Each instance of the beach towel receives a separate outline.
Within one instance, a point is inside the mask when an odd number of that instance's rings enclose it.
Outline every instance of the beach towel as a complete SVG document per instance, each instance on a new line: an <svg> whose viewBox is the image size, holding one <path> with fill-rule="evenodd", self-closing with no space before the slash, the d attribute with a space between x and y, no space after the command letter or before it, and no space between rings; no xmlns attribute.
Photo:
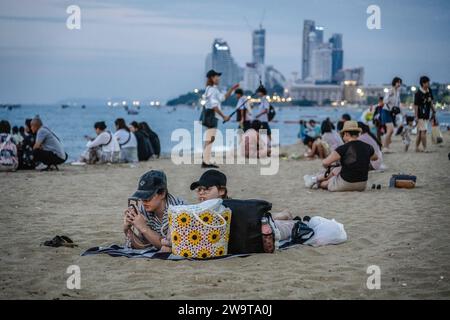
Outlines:
<svg viewBox="0 0 450 320"><path fill-rule="evenodd" d="M142 258L151 259L156 259L177 261L182 260L197 260L202 261L207 260L226 259L238 257L242 257L241 258L250 256L252 254L230 254L217 257L213 257L205 259L186 258L184 257L175 255L169 252L160 252L157 248L141 249L133 249L124 247L119 245L114 244L109 246L105 247L100 246L91 248L82 253L81 256L87 256L101 254L106 254L112 257ZM284 250L292 247L298 245L290 241L280 241L280 250Z"/></svg>

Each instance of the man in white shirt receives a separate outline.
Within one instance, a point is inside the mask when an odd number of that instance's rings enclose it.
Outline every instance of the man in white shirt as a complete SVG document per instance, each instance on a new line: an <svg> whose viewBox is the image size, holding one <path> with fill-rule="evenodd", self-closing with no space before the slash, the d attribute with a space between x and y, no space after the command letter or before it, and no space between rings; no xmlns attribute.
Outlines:
<svg viewBox="0 0 450 320"><path fill-rule="evenodd" d="M392 141L392 137L394 130L394 119L392 113L393 107L400 107L400 88L402 84L402 79L395 77L392 82L392 88L387 91L384 98L384 104L383 108L381 112L381 120L382 124L386 126L386 132L383 143L383 152L390 152L389 148Z"/></svg>
<svg viewBox="0 0 450 320"><path fill-rule="evenodd" d="M271 139L271 129L269 125L269 120L268 115L270 107L270 104L266 97L267 95L267 91L265 87L261 85L260 85L257 90L256 92L260 99L259 112L259 113L255 118L261 121L261 128L267 130L267 135L269 139L270 141Z"/></svg>
<svg viewBox="0 0 450 320"><path fill-rule="evenodd" d="M249 99L245 96L244 97L244 93L242 89L239 88L235 90L236 99L237 98L238 100L236 106L237 113L239 114L238 118L239 123L240 123L239 127L245 132L249 129L251 128L251 123L253 119L252 120L251 108Z"/></svg>
<svg viewBox="0 0 450 320"><path fill-rule="evenodd" d="M81 156L79 161L71 164L76 165L80 165L85 163L92 164L98 162L102 163L109 162L113 163L118 162L119 158L120 151L120 147L118 142L115 136L110 132L106 130L106 125L104 121L94 123L94 128L97 134L96 138L92 138L85 136L88 141L86 145L87 149Z"/></svg>

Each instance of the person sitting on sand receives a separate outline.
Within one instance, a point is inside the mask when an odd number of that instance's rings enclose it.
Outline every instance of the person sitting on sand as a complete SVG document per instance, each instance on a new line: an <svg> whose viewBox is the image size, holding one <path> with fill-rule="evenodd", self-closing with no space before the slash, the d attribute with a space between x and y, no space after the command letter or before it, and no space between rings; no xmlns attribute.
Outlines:
<svg viewBox="0 0 450 320"><path fill-rule="evenodd" d="M140 122L139 125L139 129L146 133L149 137L153 151L157 159L158 157L159 159L161 152L161 147L160 140L156 132L153 131L150 127L147 122Z"/></svg>
<svg viewBox="0 0 450 320"><path fill-rule="evenodd" d="M254 120L251 124L251 128L244 133L241 138L241 155L247 158L259 158L270 157L270 146L268 138L266 134L259 133L262 128L262 123L258 120Z"/></svg>
<svg viewBox="0 0 450 320"><path fill-rule="evenodd" d="M193 182L190 186L190 190L196 192L197 200L200 202L213 199L227 199L229 198L227 186L227 178L225 174L217 170L211 169L203 173L198 181ZM279 230L281 235L280 240L286 240L290 238L294 226L297 220L294 220L291 214L286 211L282 211L284 212L272 213L273 218L276 226Z"/></svg>
<svg viewBox="0 0 450 320"><path fill-rule="evenodd" d="M316 138L320 136L321 131L321 127L317 124L315 120L311 119L306 125L307 129L306 130L306 135L312 138Z"/></svg>
<svg viewBox="0 0 450 320"><path fill-rule="evenodd" d="M347 114L343 114L341 118L338 122L337 125L337 129L339 133L343 128L344 124L346 121L350 121L351 120L351 116L350 115L346 113Z"/></svg>
<svg viewBox="0 0 450 320"><path fill-rule="evenodd" d="M123 118L119 118L115 120L116 131L114 135L118 142L120 147L120 162L129 163L138 163L137 145L137 141L135 135L130 130L127 126Z"/></svg>
<svg viewBox="0 0 450 320"><path fill-rule="evenodd" d="M97 163L115 163L119 161L120 149L118 142L114 135L106 129L107 127L105 122L101 121L94 124L94 128L97 135L94 139L86 135L85 137L88 141L86 145L87 149L80 157L79 162L71 163L74 165L85 163L92 164Z"/></svg>
<svg viewBox="0 0 450 320"><path fill-rule="evenodd" d="M42 120L38 117L34 117L30 124L32 132L36 134L35 143L33 147L33 155L35 163L41 163L36 166L36 170L40 170L42 171L49 170L52 165L57 168L57 165L64 163L68 157L67 153L65 153L64 148L59 138L49 128L44 126Z"/></svg>
<svg viewBox="0 0 450 320"><path fill-rule="evenodd" d="M343 138L345 144L339 147L328 156L322 163L324 167L329 169L329 172L315 176L313 175L304 175L305 186L310 189L314 186L331 191L365 191L368 178L368 173L370 166L370 162L378 159L373 147L370 144L357 140L362 130L358 126L357 121L346 121L342 130ZM340 167L330 168L338 162L340 162Z"/></svg>
<svg viewBox="0 0 450 320"><path fill-rule="evenodd" d="M130 125L130 131L134 133L135 137L136 137L137 143L138 160L141 161L146 161L150 159L154 153L153 149L149 135L145 131L140 128L139 124L135 121L133 121Z"/></svg>
<svg viewBox="0 0 450 320"><path fill-rule="evenodd" d="M358 138L359 141L362 141L372 146L378 158L377 160L371 160L370 165L370 170L382 170L386 168L384 165L383 161L383 157L381 149L382 148L382 144L376 137L372 132L369 126L361 122L358 122L358 127L362 130L360 135Z"/></svg>
<svg viewBox="0 0 450 320"><path fill-rule="evenodd" d="M321 160L322 159L326 158L330 152L330 148L328 144L319 137L317 138L313 138L307 135L303 141L304 145L308 147L308 151L303 155L308 159L314 159L318 156Z"/></svg>
<svg viewBox="0 0 450 320"><path fill-rule="evenodd" d="M11 134L11 127L9 122L5 120L1 120L0 123L0 171L15 171L18 167L19 163L18 156L17 147L15 143Z"/></svg>
<svg viewBox="0 0 450 320"><path fill-rule="evenodd" d="M332 122L331 122L329 118L325 119L327 120L324 120L321 126L321 137L323 141L327 143L330 149L330 152L335 150L335 149L343 144L343 142L341 136L334 130L334 126Z"/></svg>
<svg viewBox="0 0 450 320"><path fill-rule="evenodd" d="M133 248L138 249L153 247L166 251L170 251L168 238L170 240L168 221L168 209L169 205L181 205L185 204L183 200L170 194L167 187L167 179L164 171L151 170L143 175L139 180L137 191L129 198L138 201L137 209L139 213L132 207L128 207L124 213L123 230L125 234L128 245Z"/></svg>

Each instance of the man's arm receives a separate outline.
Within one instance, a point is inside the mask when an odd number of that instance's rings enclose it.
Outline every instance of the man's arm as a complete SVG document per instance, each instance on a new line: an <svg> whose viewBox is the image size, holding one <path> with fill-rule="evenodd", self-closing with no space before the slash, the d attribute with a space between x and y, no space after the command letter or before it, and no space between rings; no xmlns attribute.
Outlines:
<svg viewBox="0 0 450 320"><path fill-rule="evenodd" d="M341 156L335 151L333 151L329 156L322 161L322 163L324 167L328 167L334 163L340 160L341 158Z"/></svg>
<svg viewBox="0 0 450 320"><path fill-rule="evenodd" d="M36 133L36 138L35 143L33 147L34 151L36 149L40 149L42 146L42 142L43 144L44 137L42 137L42 132L38 131L37 135Z"/></svg>

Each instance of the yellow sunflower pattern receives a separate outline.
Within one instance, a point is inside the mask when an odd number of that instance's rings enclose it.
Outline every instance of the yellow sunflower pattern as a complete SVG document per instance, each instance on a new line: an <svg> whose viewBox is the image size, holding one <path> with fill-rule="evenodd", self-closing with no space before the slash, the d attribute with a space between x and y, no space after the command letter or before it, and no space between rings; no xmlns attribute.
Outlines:
<svg viewBox="0 0 450 320"><path fill-rule="evenodd" d="M184 212L179 215L178 216L176 220L177 220L177 222L178 226L183 227L188 227L191 223L191 218L188 213Z"/></svg>
<svg viewBox="0 0 450 320"><path fill-rule="evenodd" d="M231 217L232 213L229 209L222 206L213 209L196 212L198 216L196 219L191 211L187 207L177 209L176 206L169 209L169 216L168 220L171 231L172 248L172 252L177 255L188 258L192 258L205 259L217 256L222 256L227 254ZM225 218L226 224L221 227ZM218 216L221 215L224 219Z"/></svg>

